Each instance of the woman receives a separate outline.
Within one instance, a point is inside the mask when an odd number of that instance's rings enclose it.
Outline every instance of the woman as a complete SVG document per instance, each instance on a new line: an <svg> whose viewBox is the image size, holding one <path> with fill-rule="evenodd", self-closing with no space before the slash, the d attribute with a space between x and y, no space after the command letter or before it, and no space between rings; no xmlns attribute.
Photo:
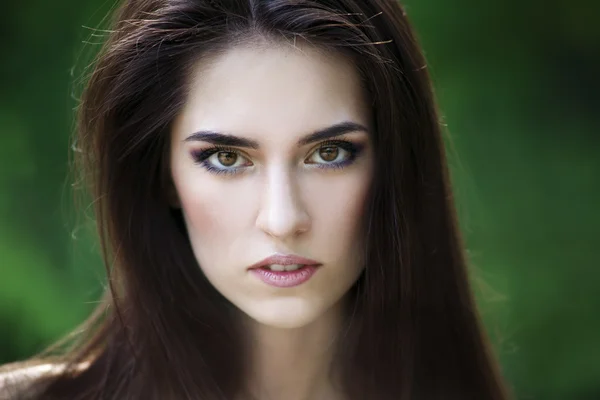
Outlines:
<svg viewBox="0 0 600 400"><path fill-rule="evenodd" d="M4 379L4 392L16 398L67 399L316 399L507 399L507 394L478 316L468 283L464 255L453 206L440 128L423 57L399 4L389 0L125 0L89 80L79 110L79 141L82 169L91 185L110 286L105 302L91 318L73 347L60 357L48 358L45 365L11 366Z"/></svg>

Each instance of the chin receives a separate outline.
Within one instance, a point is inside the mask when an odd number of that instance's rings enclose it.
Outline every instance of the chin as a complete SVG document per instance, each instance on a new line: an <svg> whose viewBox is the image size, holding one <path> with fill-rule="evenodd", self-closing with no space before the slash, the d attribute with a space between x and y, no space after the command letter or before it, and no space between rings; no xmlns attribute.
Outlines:
<svg viewBox="0 0 600 400"><path fill-rule="evenodd" d="M241 311L245 313L250 319L260 324L274 328L289 329L301 328L310 324L321 317L326 311L318 306L297 298L288 298L286 299L276 299L264 301L259 304L255 304L249 307L245 307Z"/></svg>

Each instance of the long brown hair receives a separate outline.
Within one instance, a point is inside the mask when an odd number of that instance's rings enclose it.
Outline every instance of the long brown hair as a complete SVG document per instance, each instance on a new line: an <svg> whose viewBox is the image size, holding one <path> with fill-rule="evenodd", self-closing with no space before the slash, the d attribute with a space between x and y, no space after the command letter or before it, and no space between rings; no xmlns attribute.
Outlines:
<svg viewBox="0 0 600 400"><path fill-rule="evenodd" d="M178 211L169 207L168 141L171 124L186 99L186 84L193 62L209 59L235 45L259 38L275 41L301 39L327 50L349 54L362 77L372 108L374 127L373 141L376 166L366 225L365 271L352 290L353 306L352 327L343 339L337 363L342 368L343 390L349 399L506 399L508 395L481 323L469 285L465 258L452 198L442 136L425 61L401 6L393 0L126 0L117 11L111 32L97 59L80 103L78 131L82 170L90 183L110 286L105 301L88 322L77 346L62 357L68 368L56 378L38 383L42 399L183 399L230 400L243 393L243 359L245 352L230 304L206 281L193 255Z"/></svg>

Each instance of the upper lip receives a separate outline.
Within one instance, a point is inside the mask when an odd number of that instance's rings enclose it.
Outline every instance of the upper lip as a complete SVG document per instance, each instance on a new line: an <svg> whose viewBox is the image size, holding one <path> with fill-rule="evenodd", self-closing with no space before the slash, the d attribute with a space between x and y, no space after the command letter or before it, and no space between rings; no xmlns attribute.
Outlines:
<svg viewBox="0 0 600 400"><path fill-rule="evenodd" d="M287 265L301 264L302 265L320 265L320 263L314 260L295 255L274 254L256 263L249 267L249 269L253 269L260 268L265 266L274 264Z"/></svg>

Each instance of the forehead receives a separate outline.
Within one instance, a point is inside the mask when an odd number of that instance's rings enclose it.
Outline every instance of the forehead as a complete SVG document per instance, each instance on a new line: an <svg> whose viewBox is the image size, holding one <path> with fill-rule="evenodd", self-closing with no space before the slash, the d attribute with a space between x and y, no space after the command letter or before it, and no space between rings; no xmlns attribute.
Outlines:
<svg viewBox="0 0 600 400"><path fill-rule="evenodd" d="M369 126L369 114L358 73L349 58L334 53L330 54L306 45L296 47L275 44L271 45L242 45L232 48L207 64L200 60L194 68L190 81L187 101L177 120L174 134L181 138L199 130L215 130L229 132L258 140L267 138L271 140L293 140L308 133L340 122L351 121Z"/></svg>

